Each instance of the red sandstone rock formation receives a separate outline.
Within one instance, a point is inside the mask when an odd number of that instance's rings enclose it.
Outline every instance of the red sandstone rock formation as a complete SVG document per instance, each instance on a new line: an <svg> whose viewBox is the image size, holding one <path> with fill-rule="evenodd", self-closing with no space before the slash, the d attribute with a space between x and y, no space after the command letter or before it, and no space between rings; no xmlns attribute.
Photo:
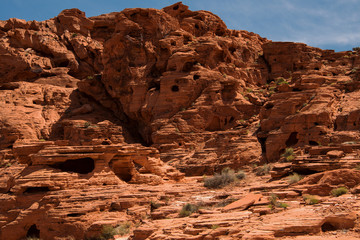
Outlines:
<svg viewBox="0 0 360 240"><path fill-rule="evenodd" d="M71 236L77 239L97 237L104 225L115 226L126 221L133 222L132 239L167 239L170 235L179 239L211 239L221 238L268 239L291 235L319 234L332 230L357 227L355 211L360 211L360 206L352 197L341 199L324 199L334 204L345 204L340 210L324 204L319 215L311 206L302 206L301 192L326 196L336 186L347 186L355 195L359 190L358 170L343 170L360 164L359 153L359 74L360 52L336 52L310 47L300 43L272 42L248 31L229 30L220 18L208 11L191 11L180 2L161 10L151 9L131 9L89 18L78 9L64 10L55 18L41 22L12 19L0 22L0 190L0 239L19 239L33 235L46 239L65 239ZM238 189L236 185L222 191L210 192L203 188L201 182L182 176L198 176L220 172L224 167L245 168L250 179ZM287 161L282 155L287 147L295 149L293 161L276 164L271 173L274 179L283 177L293 172L300 172L310 176L291 186L283 182L265 184L270 178L254 176L249 166L270 162ZM224 199L242 199L230 206L242 203L244 196L268 196L270 190L290 203L289 211L267 208L268 201L264 197L246 202L244 206L224 208L232 212L226 213L215 207ZM188 219L177 218L181 205L190 201L213 208L200 210ZM272 214L265 222L258 214ZM156 210L154 202L160 201ZM249 195L248 191L259 191Z"/></svg>

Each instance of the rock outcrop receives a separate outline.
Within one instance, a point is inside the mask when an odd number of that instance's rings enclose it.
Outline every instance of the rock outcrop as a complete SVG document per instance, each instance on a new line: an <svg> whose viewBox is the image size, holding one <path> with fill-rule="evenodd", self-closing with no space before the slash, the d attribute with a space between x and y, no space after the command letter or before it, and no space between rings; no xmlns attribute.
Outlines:
<svg viewBox="0 0 360 240"><path fill-rule="evenodd" d="M218 16L206 11L192 11L180 2L161 9L130 9L88 18L78 9L67 9L52 19L41 22L12 19L0 22L0 171L0 238L12 240L34 237L45 239L89 239L99 237L105 226L112 228L123 227L131 239L176 239L266 239L309 234L329 238L340 229L348 229L350 237L358 238L360 205L357 201L360 185L359 171L354 169L360 164L359 125L360 51L335 52L311 47L301 43L273 42L248 31L229 30ZM212 175L228 167L247 172L245 180L239 180L224 189L208 190L203 187L204 178L195 176ZM203 207L185 217L180 213L187 202ZM331 190L345 186L350 193L340 197L329 197ZM295 173L306 175L303 179L283 179Z"/></svg>

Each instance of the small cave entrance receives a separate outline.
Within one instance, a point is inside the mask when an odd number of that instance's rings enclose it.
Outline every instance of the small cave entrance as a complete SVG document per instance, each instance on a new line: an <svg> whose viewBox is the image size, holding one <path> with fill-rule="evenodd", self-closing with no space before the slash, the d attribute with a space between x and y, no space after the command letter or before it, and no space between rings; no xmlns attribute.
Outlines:
<svg viewBox="0 0 360 240"><path fill-rule="evenodd" d="M314 146L319 146L319 143L315 141L310 140L309 143L309 145Z"/></svg>
<svg viewBox="0 0 360 240"><path fill-rule="evenodd" d="M179 87L180 86L174 85L171 87L171 91L174 92L179 92Z"/></svg>
<svg viewBox="0 0 360 240"><path fill-rule="evenodd" d="M160 89L160 82L158 81L151 81L148 86L148 92L149 90L153 90L153 89L157 91L161 90Z"/></svg>
<svg viewBox="0 0 360 240"><path fill-rule="evenodd" d="M83 158L77 159L67 160L64 162L51 165L51 167L58 169L59 169L62 171L69 172L73 172L81 174L86 174L90 173L94 170L95 166L94 160L92 158L86 157L88 158Z"/></svg>
<svg viewBox="0 0 360 240"><path fill-rule="evenodd" d="M196 74L194 75L193 76L193 80L197 80L200 79L200 75Z"/></svg>
<svg viewBox="0 0 360 240"><path fill-rule="evenodd" d="M119 160L112 160L109 162L109 166L118 178L120 178L122 181L129 182L132 180L132 176L133 178L131 171L132 173L133 166L130 160L125 160L127 159L122 160L118 159Z"/></svg>
<svg viewBox="0 0 360 240"><path fill-rule="evenodd" d="M263 138L259 137L258 136L258 140L261 146L262 152L264 155L266 152L266 143L267 137L261 137Z"/></svg>
<svg viewBox="0 0 360 240"><path fill-rule="evenodd" d="M55 62L55 66L58 67L68 67L70 63L69 60L65 59L63 60L59 60Z"/></svg>
<svg viewBox="0 0 360 240"><path fill-rule="evenodd" d="M328 222L325 222L321 227L321 228L323 232L332 231L336 231L337 229L335 226Z"/></svg>
<svg viewBox="0 0 360 240"><path fill-rule="evenodd" d="M26 236L28 238L32 238L37 239L35 238L40 238L40 231L37 227L36 224L33 224L28 230Z"/></svg>
<svg viewBox="0 0 360 240"><path fill-rule="evenodd" d="M287 140L285 144L286 144L287 147L290 147L296 145L298 142L297 136L298 132L292 132Z"/></svg>
<svg viewBox="0 0 360 240"><path fill-rule="evenodd" d="M45 193L51 190L47 187L29 187L22 193L27 194L38 194Z"/></svg>

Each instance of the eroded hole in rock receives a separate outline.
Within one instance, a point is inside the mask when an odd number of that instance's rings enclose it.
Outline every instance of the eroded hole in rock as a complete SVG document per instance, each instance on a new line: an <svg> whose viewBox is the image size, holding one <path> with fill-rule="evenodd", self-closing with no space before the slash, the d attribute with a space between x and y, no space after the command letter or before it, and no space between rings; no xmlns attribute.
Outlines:
<svg viewBox="0 0 360 240"><path fill-rule="evenodd" d="M58 67L68 67L69 63L69 60L62 60L64 61L60 61L55 65Z"/></svg>
<svg viewBox="0 0 360 240"><path fill-rule="evenodd" d="M148 86L148 91L152 89L157 91L160 90L160 82L156 81L151 81Z"/></svg>
<svg viewBox="0 0 360 240"><path fill-rule="evenodd" d="M267 137L262 137L264 138L258 137L258 140L260 144L261 145L262 153L266 153L266 143Z"/></svg>
<svg viewBox="0 0 360 240"><path fill-rule="evenodd" d="M286 144L287 147L290 147L298 143L297 134L299 133L295 132L292 132L287 140L285 144Z"/></svg>
<svg viewBox="0 0 360 240"><path fill-rule="evenodd" d="M179 5L177 5L173 7L173 10L178 10L179 9Z"/></svg>
<svg viewBox="0 0 360 240"><path fill-rule="evenodd" d="M197 24L195 24L195 28L198 29L199 29L199 25Z"/></svg>
<svg viewBox="0 0 360 240"><path fill-rule="evenodd" d="M201 76L196 74L193 76L193 80L198 80L200 77Z"/></svg>
<svg viewBox="0 0 360 240"><path fill-rule="evenodd" d="M334 231L338 229L330 223L326 222L321 226L322 231L324 232L329 231Z"/></svg>
<svg viewBox="0 0 360 240"><path fill-rule="evenodd" d="M318 142L310 140L309 143L309 145L313 146L317 146L320 144Z"/></svg>
<svg viewBox="0 0 360 240"><path fill-rule="evenodd" d="M18 88L19 88L20 85L17 83L4 83L4 84L0 86L0 90L14 90Z"/></svg>
<svg viewBox="0 0 360 240"><path fill-rule="evenodd" d="M175 85L174 84L171 88L172 91L174 92L178 92L179 90L179 86Z"/></svg>
<svg viewBox="0 0 360 240"><path fill-rule="evenodd" d="M95 167L95 164L93 159L91 158L79 158L81 159L68 160L64 162L51 165L51 167L58 169L59 169L62 171L79 173L80 174L87 174L93 171Z"/></svg>
<svg viewBox="0 0 360 240"><path fill-rule="evenodd" d="M35 239L36 238L40 238L40 230L37 228L36 224L33 224L29 229L27 232L26 236L27 238L31 238Z"/></svg>
<svg viewBox="0 0 360 240"><path fill-rule="evenodd" d="M51 190L47 187L29 187L22 193L26 194L26 193L30 194L45 193Z"/></svg>
<svg viewBox="0 0 360 240"><path fill-rule="evenodd" d="M132 177L132 175L131 171L133 167L130 161L128 160L112 160L109 162L109 166L115 174L118 177L122 180L126 182L127 182L131 181Z"/></svg>
<svg viewBox="0 0 360 240"><path fill-rule="evenodd" d="M272 103L268 102L263 106L267 109L270 109L274 107L274 104Z"/></svg>
<svg viewBox="0 0 360 240"><path fill-rule="evenodd" d="M100 144L103 145L110 145L112 144L108 141L104 141Z"/></svg>

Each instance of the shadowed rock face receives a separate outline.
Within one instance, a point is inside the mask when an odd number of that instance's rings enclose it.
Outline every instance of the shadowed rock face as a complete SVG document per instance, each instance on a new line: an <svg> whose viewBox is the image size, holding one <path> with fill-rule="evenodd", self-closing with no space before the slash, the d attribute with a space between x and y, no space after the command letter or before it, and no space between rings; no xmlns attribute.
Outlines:
<svg viewBox="0 0 360 240"><path fill-rule="evenodd" d="M185 222L194 225L182 233L190 237L201 232L209 238L225 235L250 239L263 235L268 238L305 233L316 233L354 227L354 214L337 216L323 214L313 219L313 209L307 207L302 218L304 222L312 219L310 224L287 222L282 230L272 224L272 220L282 222L286 214L278 214L268 219L259 232L255 231L262 223L254 223L252 232L237 224L253 214L248 210L239 214L202 211L202 216L192 221L178 219L163 225L164 218L176 218L179 210L178 201L185 202L191 199L211 205L225 196L210 196L198 182L184 179L183 175L198 176L219 172L226 167L238 169L268 162L284 161L285 148L294 148L297 156L293 162L276 164L272 173L272 177L281 177L295 171L310 175L285 194L297 196L301 193L328 195L331 190L341 184L358 192L360 179L356 170L342 171L341 167L354 168L358 162L360 113L359 102L360 54L354 51L336 53L307 46L301 43L273 42L247 31L229 30L220 18L208 11L192 11L180 2L160 10L152 9L130 9L89 18L79 9L67 9L52 19L41 22L12 19L0 22L0 191L0 238L17 239L34 236L46 239L67 238L69 232L76 239L97 237L104 225L116 225L128 220L138 223L145 216L161 220L145 224L145 228L134 231L134 239L164 239L163 231L168 224L174 227L165 230L176 235ZM157 211L152 200L163 200L164 207ZM204 234L211 228L233 226L233 230L221 229ZM265 184L266 179L254 176L255 183ZM297 208L289 212L294 219L300 214ZM233 194L237 198L251 187ZM256 214L271 210L251 209ZM210 218L218 220L210 223L205 221ZM252 186L255 190L264 187ZM346 225L339 224L345 219Z"/></svg>

